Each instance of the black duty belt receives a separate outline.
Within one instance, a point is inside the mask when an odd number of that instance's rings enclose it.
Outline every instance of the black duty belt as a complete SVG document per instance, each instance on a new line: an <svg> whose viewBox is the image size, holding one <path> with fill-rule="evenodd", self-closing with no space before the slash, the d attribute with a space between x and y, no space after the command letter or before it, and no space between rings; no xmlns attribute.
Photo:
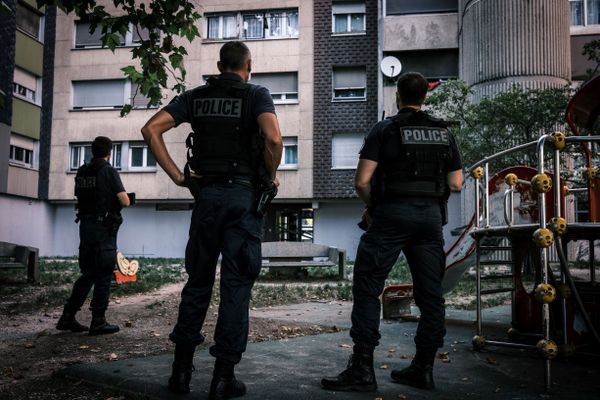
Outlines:
<svg viewBox="0 0 600 400"><path fill-rule="evenodd" d="M256 186L251 179L247 178L236 177L216 176L207 176L197 179L201 187L210 186L208 185L230 184L242 186L252 189L256 189Z"/></svg>

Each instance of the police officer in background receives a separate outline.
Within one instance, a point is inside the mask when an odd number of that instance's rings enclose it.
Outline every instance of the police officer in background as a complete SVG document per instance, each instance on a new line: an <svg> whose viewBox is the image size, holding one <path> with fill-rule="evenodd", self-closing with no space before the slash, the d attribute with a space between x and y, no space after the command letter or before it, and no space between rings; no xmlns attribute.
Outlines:
<svg viewBox="0 0 600 400"><path fill-rule="evenodd" d="M111 281L116 262L116 250L117 230L122 221L120 210L130 205L130 195L126 193L117 171L108 163L112 150L112 142L108 137L97 136L91 144L93 158L89 164L84 164L78 169L75 179L75 192L78 212L76 221L80 221L79 233L80 235L79 264L82 276L75 282L71 295L65 304L63 313L58 322L57 329L78 332L87 331L88 327L80 324L74 317L84 303L90 290L94 287L90 308L92 312L92 320L89 329L89 335L111 334L119 331L119 327L108 323L105 318L105 313L108 306Z"/></svg>
<svg viewBox="0 0 600 400"><path fill-rule="evenodd" d="M396 116L376 124L365 139L355 177L355 187L366 208L363 218L369 226L359 242L354 269L352 323L350 334L354 342L353 353L346 369L336 377L322 379L322 386L326 389L340 391L374 391L377 387L373 366L373 351L379 343L380 299L386 279L402 250L407 259L413 279L414 299L421 312L415 340L417 353L409 367L391 372L392 381L424 389L434 389L432 368L437 349L443 345L445 312L442 285L445 263L442 228L448 191L460 192L463 181L462 165L455 139L445 123L421 111L428 89L428 81L420 73L407 73L398 78L396 99L399 111Z"/></svg>
<svg viewBox="0 0 600 400"><path fill-rule="evenodd" d="M205 341L201 331L211 299L218 257L222 255L220 274L220 300L218 317L214 337L215 344L210 347L210 354L216 358L209 394L209 399L222 399L243 396L246 392L245 384L235 378L234 369L246 348L248 333L248 311L251 289L261 269L261 247L262 217L257 208L261 191L270 191L277 186L276 171L281 159L283 145L273 102L268 90L262 86L248 84L252 65L251 55L247 45L235 41L224 44L220 50L220 60L217 65L221 74L217 77L209 78L207 84L185 92L152 117L142 129L142 133L157 161L176 185L189 187L195 198L185 257L185 265L189 278L182 292L178 320L170 336L176 347L168 388L174 393L188 393L195 347ZM165 146L163 133L183 123L190 123L193 131L187 141L188 149L192 155L183 173L171 158Z"/></svg>

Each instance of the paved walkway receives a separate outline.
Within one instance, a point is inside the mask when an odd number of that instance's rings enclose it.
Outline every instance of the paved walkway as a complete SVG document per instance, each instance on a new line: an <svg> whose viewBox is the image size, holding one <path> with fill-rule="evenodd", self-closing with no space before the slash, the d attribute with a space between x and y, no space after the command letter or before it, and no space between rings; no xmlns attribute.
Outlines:
<svg viewBox="0 0 600 400"><path fill-rule="evenodd" d="M376 372L379 388L377 393L346 393L326 391L320 388L320 379L325 375L335 375L343 369L351 352L351 342L347 331L276 341L249 344L243 360L236 370L236 375L247 384L248 392L244 399L268 400L375 399L503 399L526 400L543 398L543 362L535 353L510 349L491 348L484 352L472 352L470 342L475 330L469 313L456 312L456 317L464 317L463 322L453 320L449 322L445 348L440 350L449 352L450 363L437 362L434 371L437 389L430 392L394 384L389 377L390 370L408 365L414 351L413 338L416 322L383 322L381 326L382 342L376 351ZM173 396L165 389L173 355L165 355L103 363L74 365L62 371L63 375L98 385L110 387L152 399L206 399L214 360L206 349L196 353L191 396ZM586 361L553 361L553 399L598 399L600 391L600 369ZM255 316L320 324L348 327L349 303L310 303L252 311ZM501 307L488 312L490 321L506 324L506 309ZM506 329L489 329L488 336L502 335Z"/></svg>

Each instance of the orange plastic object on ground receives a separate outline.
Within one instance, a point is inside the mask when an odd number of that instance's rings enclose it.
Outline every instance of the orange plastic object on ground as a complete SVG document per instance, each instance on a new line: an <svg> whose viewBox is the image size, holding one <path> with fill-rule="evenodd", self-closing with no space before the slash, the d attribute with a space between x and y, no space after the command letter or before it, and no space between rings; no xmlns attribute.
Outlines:
<svg viewBox="0 0 600 400"><path fill-rule="evenodd" d="M114 271L116 283L119 284L130 282L134 282L137 281L137 275L130 275L132 276L122 274L120 271Z"/></svg>

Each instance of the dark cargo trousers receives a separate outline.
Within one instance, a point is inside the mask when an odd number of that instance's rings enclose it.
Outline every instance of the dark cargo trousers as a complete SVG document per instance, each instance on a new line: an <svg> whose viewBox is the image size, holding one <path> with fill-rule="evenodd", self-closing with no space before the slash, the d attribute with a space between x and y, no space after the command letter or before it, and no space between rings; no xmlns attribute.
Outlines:
<svg viewBox="0 0 600 400"><path fill-rule="evenodd" d="M442 220L440 207L436 199L402 199L397 201L380 204L373 210L371 227L362 235L359 245L354 270L352 324L350 334L355 344L363 348L372 349L379 344L380 304L379 298L384 288L386 278L402 250L407 259L413 279L415 301L421 313L415 340L417 348L426 349L436 349L443 346L443 340L445 333L445 311L442 290L442 281L445 265L445 254L443 250Z"/></svg>
<svg viewBox="0 0 600 400"><path fill-rule="evenodd" d="M106 311L109 301L110 287L116 263L116 236L110 234L109 229L96 217L90 217L82 216L79 228L80 232L79 263L81 275L74 284L72 293L65 305L66 310L74 313L81 308L93 286L93 293L90 308L93 314L101 314Z"/></svg>
<svg viewBox="0 0 600 400"><path fill-rule="evenodd" d="M184 345L198 345L204 341L201 331L210 302L219 254L222 254L220 282L220 298L218 316L214 337L215 344L209 349L212 356L237 364L247 346L249 315L249 303L252 286L260 271L261 265L261 244L262 218L256 214L257 194L252 189L233 184L208 185L201 189L193 210L186 253L186 268L189 278L182 292L178 320L170 336L173 342Z"/></svg>

